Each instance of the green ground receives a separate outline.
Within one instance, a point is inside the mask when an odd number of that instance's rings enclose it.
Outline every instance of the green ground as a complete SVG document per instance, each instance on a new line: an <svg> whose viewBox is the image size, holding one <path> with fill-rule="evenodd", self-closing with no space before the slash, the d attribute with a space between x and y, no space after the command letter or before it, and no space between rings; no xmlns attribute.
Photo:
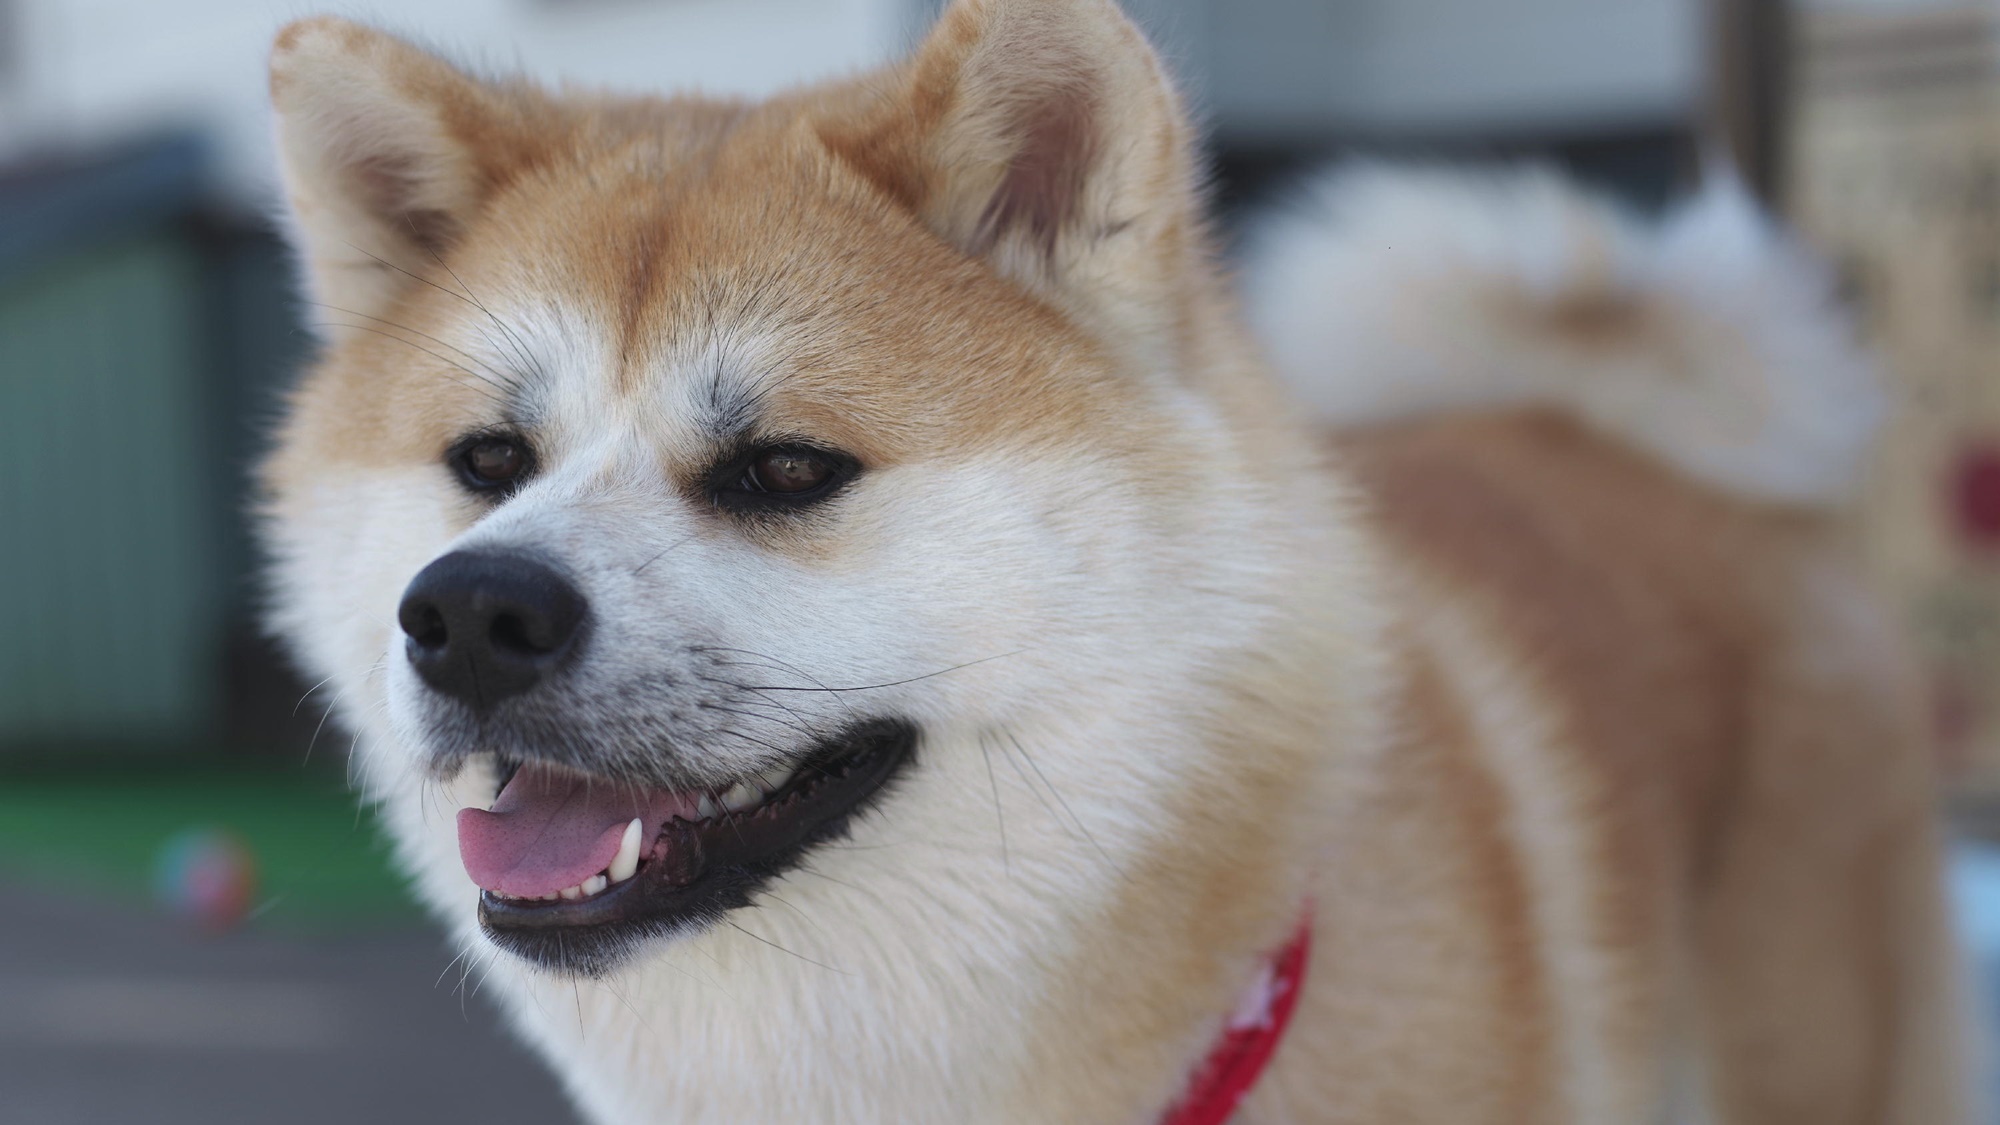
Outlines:
<svg viewBox="0 0 2000 1125"><path fill-rule="evenodd" d="M384 838L338 777L314 771L178 764L0 772L0 875L150 900L154 867L164 843L191 827L222 828L248 843L259 871L253 925L280 929L342 932L406 926L418 915L390 868Z"/></svg>

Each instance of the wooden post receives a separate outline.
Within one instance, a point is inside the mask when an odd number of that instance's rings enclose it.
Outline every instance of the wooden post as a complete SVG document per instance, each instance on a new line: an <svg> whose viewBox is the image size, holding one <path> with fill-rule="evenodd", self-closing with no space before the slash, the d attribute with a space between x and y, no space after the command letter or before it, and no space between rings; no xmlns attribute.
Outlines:
<svg viewBox="0 0 2000 1125"><path fill-rule="evenodd" d="M1767 204L1777 206L1784 198L1784 163L1792 49L1789 0L1707 0L1706 80L1703 143L1731 158L1753 192Z"/></svg>

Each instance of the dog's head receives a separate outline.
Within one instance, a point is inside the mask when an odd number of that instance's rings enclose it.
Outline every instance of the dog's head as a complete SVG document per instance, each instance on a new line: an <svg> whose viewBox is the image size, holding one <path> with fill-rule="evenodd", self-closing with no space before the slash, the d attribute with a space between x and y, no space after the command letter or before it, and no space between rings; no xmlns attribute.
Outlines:
<svg viewBox="0 0 2000 1125"><path fill-rule="evenodd" d="M915 772L964 770L989 748L1026 754L1023 731L1067 731L1068 758L1028 762L1085 831L1121 832L1116 779L1181 769L1128 729L1137 714L1163 724L1195 707L1214 653L1243 645L1267 611L1271 533L1285 490L1314 491L1239 360L1201 234L1190 132L1151 52L1108 0L984 0L956 6L910 62L888 72L759 104L565 95L471 77L401 41L337 19L294 23L277 41L271 80L296 239L325 354L296 393L266 473L277 623L313 673L331 678L392 799L414 801L423 777L485 788L456 826L487 934L552 968L601 972L636 941L716 919L866 815L893 824ZM930 810L926 833L994 832Z"/></svg>

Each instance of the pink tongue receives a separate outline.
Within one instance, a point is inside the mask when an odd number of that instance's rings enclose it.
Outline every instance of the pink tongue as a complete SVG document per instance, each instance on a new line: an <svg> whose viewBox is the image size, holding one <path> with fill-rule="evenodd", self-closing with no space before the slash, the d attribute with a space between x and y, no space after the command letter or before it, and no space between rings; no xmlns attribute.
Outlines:
<svg viewBox="0 0 2000 1125"><path fill-rule="evenodd" d="M542 897L579 884L606 868L617 853L626 825L636 817L642 819L642 848L649 844L666 820L690 802L677 795L659 790L645 791L531 764L522 766L503 788L490 811L471 808L459 810L457 824L462 861L469 876L482 888L524 898Z"/></svg>

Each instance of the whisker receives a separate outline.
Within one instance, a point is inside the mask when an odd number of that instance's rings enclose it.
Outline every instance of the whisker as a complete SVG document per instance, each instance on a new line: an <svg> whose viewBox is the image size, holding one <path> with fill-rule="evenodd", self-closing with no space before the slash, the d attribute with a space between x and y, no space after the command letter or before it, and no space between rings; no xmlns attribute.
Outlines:
<svg viewBox="0 0 2000 1125"><path fill-rule="evenodd" d="M632 570L632 574L636 576L668 554L698 537L698 533L691 533L690 535L663 549Z"/></svg>
<svg viewBox="0 0 2000 1125"><path fill-rule="evenodd" d="M484 312L480 305L469 297L456 292L350 242L343 240L343 244L383 266L428 286Z"/></svg>
<svg viewBox="0 0 2000 1125"><path fill-rule="evenodd" d="M1011 879L1011 862L1007 839L1004 812L995 774L989 745L990 735L988 731L982 729L978 739L993 799L998 829L1000 846L1003 854L1003 870Z"/></svg>
<svg viewBox="0 0 2000 1125"><path fill-rule="evenodd" d="M486 386L476 386L460 381L460 385L470 390L489 396L494 402L504 404L508 401L499 391L506 388L504 384L497 384L489 377L469 369L421 345L388 332L368 326L335 322L319 322L316 327L334 327L367 332L392 340L431 356L440 362L478 380Z"/></svg>
<svg viewBox="0 0 2000 1125"><path fill-rule="evenodd" d="M434 981L433 988L438 987L451 969L467 957L467 951L461 950L459 954L453 957L447 964Z"/></svg>
<svg viewBox="0 0 2000 1125"><path fill-rule="evenodd" d="M763 698L763 693L759 691L759 701L754 703L746 703L745 706L758 706L773 707L783 710L801 725L801 729L818 738L818 733L812 729L807 719L781 700ZM707 682L747 691L758 691L748 686L701 675L697 676Z"/></svg>
<svg viewBox="0 0 2000 1125"><path fill-rule="evenodd" d="M768 667L795 675L819 687L830 691L823 682L808 672L779 659L748 650L722 647L698 647L690 650L703 653L716 652L726 652L738 655L753 657ZM744 685L744 690L752 690L748 685ZM842 705L846 706L845 700L841 700ZM731 662L717 662L727 664Z"/></svg>
<svg viewBox="0 0 2000 1125"><path fill-rule="evenodd" d="M506 323L502 321L477 299L467 284L444 259L428 246L423 246L426 252L440 268L444 269L464 292L466 299L492 322L510 341L517 360L528 370L537 370L537 366L529 353L525 343Z"/></svg>
<svg viewBox="0 0 2000 1125"><path fill-rule="evenodd" d="M1011 730L1001 730L1005 736L1020 753L1022 758L1042 781L1049 793L1062 807L1083 837L1096 849L1103 858L1110 859L1108 854L1090 833L1087 827L1049 780L1024 746Z"/></svg>
<svg viewBox="0 0 2000 1125"><path fill-rule="evenodd" d="M740 933L775 949L779 950L808 963L843 976L853 976L853 974L807 957L758 935L744 928L732 920L725 917L720 920Z"/></svg>
<svg viewBox="0 0 2000 1125"><path fill-rule="evenodd" d="M859 885L828 875L809 864L803 864L797 869L800 871L856 891L864 891ZM888 845L878 845L864 850L875 850ZM861 850L850 845L847 850Z"/></svg>
<svg viewBox="0 0 2000 1125"><path fill-rule="evenodd" d="M824 927L820 925L796 906L773 892L765 891L762 896L785 906L799 916L806 924L810 925L822 934L828 934Z"/></svg>
<svg viewBox="0 0 2000 1125"><path fill-rule="evenodd" d="M718 712L744 718L774 723L795 731L809 739L818 740L824 737L823 733L803 723L803 721L788 722L773 715L735 709L705 701L697 701L694 706L698 709ZM745 704L750 707L756 704Z"/></svg>
<svg viewBox="0 0 2000 1125"><path fill-rule="evenodd" d="M345 245L382 265L477 309L504 332L510 341L517 360L523 364L524 370L538 376L540 372L532 357L524 352L525 346L516 335L487 308L470 295L469 288L465 294L458 293L369 251L343 240ZM462 288L465 283L440 259L436 259Z"/></svg>
<svg viewBox="0 0 2000 1125"><path fill-rule="evenodd" d="M356 316L429 341L461 356L467 363L484 366L479 358L447 341L404 324L374 315L321 302L307 302L309 305L345 315ZM511 390L515 389L514 380L497 371L473 371L468 369L468 374L474 374L495 384ZM363 326L341 326L359 328Z"/></svg>
<svg viewBox="0 0 2000 1125"><path fill-rule="evenodd" d="M333 695L315 728L302 757L302 767L310 763L312 753L322 732L331 718L335 709L346 693L346 688Z"/></svg>
<svg viewBox="0 0 2000 1125"><path fill-rule="evenodd" d="M308 688L300 697L291 713L292 717L297 717L299 711L303 706L306 700L336 677L332 674Z"/></svg>
<svg viewBox="0 0 2000 1125"><path fill-rule="evenodd" d="M1006 657L1019 655L1029 650L1022 649L981 658L916 676L882 683L841 687L831 687L823 685L815 687L796 687L777 685L742 685L747 690L787 691L840 693L876 690L909 684ZM742 651L733 649L695 647L690 651Z"/></svg>
<svg viewBox="0 0 2000 1125"><path fill-rule="evenodd" d="M735 737L763 748L780 757L789 756L787 751L771 743L755 738L732 727L720 729L717 733L721 735Z"/></svg>
<svg viewBox="0 0 2000 1125"><path fill-rule="evenodd" d="M623 992L612 983L609 977L601 979L597 982L613 995L621 1004L641 1025L651 1035L657 1036L649 1022L630 1001Z"/></svg>
<svg viewBox="0 0 2000 1125"><path fill-rule="evenodd" d="M476 997L491 974L500 956L498 949L489 950L479 980L474 983L471 995ZM536 1002L539 1009L540 1002L538 998ZM546 1019L546 1011L542 1012ZM531 989L530 995L534 995Z"/></svg>

